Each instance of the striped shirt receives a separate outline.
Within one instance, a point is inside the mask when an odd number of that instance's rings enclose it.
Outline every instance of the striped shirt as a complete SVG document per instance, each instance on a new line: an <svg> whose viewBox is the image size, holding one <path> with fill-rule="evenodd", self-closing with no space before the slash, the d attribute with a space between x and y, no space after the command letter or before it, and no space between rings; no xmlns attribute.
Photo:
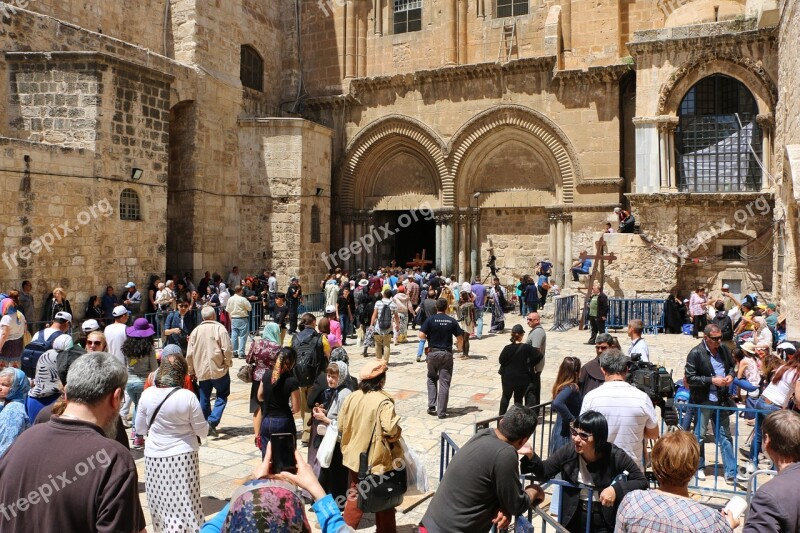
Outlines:
<svg viewBox="0 0 800 533"><path fill-rule="evenodd" d="M581 409L581 414L591 410L599 412L608 420L608 441L623 449L640 467L644 473L643 458L643 442L645 429L657 428L657 418L652 402L646 394L635 387L623 381L606 381L603 385L585 395Z"/></svg>
<svg viewBox="0 0 800 533"><path fill-rule="evenodd" d="M623 499L617 514L615 533L731 533L732 531L727 521L719 511L691 499L669 494L656 490L635 490L627 494Z"/></svg>

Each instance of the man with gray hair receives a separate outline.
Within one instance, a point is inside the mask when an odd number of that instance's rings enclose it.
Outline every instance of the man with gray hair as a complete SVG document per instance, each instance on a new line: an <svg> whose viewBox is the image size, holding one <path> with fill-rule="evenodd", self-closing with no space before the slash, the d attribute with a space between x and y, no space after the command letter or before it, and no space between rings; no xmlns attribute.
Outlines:
<svg viewBox="0 0 800 533"><path fill-rule="evenodd" d="M608 441L623 449L644 471L643 452L643 439L657 439L659 435L656 413L652 402L646 394L625 381L629 359L616 348L605 350L599 358L600 367L605 379L604 384L586 395L583 400L581 412L596 411L604 415L608 422Z"/></svg>
<svg viewBox="0 0 800 533"><path fill-rule="evenodd" d="M230 335L222 324L216 321L216 313L213 307L207 306L202 308L201 313L203 320L192 332L189 337L186 356L189 375L197 377L199 388L199 401L204 415L209 425L209 435L216 437L218 433L216 428L219 424L230 393L230 379L229 370L232 365L232 357L233 353ZM212 411L210 400L212 389L216 390L216 400Z"/></svg>
<svg viewBox="0 0 800 533"><path fill-rule="evenodd" d="M145 530L145 518L139 501L137 469L130 453L121 443L112 440L116 431L118 415L127 381L127 370L113 355L103 352L94 352L78 357L69 370L66 391L67 405L62 415L52 417L49 422L36 425L21 434L0 463L0 529L5 533L20 533L34 531L128 532L133 533Z"/></svg>

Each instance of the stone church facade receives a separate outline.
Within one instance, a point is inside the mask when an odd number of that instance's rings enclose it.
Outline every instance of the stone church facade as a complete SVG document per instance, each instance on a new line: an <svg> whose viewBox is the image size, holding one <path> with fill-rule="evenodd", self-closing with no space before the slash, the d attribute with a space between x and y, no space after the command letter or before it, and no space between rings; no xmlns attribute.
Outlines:
<svg viewBox="0 0 800 533"><path fill-rule="evenodd" d="M421 251L446 273L461 278L487 275L486 260L493 252L504 278L532 272L537 260L548 257L561 284L580 249L592 250L616 206L631 209L638 221L639 235L606 235L607 249L619 258L606 269L607 292L629 296L658 296L704 284L717 289L724 282L785 304L799 291L796 264L797 204L794 180L800 178L798 64L799 0L600 0L228 0L224 1L152 0L110 5L36 1L24 8L2 3L0 82L0 176L3 182L4 250L13 256L0 275L4 286L32 278L38 294L61 283L80 300L131 279L141 284L150 273L228 271L234 264L251 273L267 265L312 285L330 265L350 269L406 261ZM74 229L37 253L31 245L66 220ZM114 214L93 216L91 210L105 200Z"/></svg>

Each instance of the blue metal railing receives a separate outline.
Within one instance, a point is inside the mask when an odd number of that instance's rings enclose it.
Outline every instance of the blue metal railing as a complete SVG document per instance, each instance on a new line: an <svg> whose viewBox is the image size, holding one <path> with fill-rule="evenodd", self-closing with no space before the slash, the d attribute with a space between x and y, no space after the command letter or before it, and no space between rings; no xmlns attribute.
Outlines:
<svg viewBox="0 0 800 533"><path fill-rule="evenodd" d="M656 334L664 328L665 312L664 314L665 300L655 299L627 299L609 298L609 311L606 323L606 329L623 329L627 327L629 321L635 319L641 319L644 323L644 333Z"/></svg>
<svg viewBox="0 0 800 533"><path fill-rule="evenodd" d="M441 481L448 466L455 454L460 448L445 432L442 432L440 439L440 458L439 481Z"/></svg>
<svg viewBox="0 0 800 533"><path fill-rule="evenodd" d="M579 301L579 295L576 294L572 295L557 296L553 298L554 306L553 326L549 329L552 331L565 331L578 326L580 318L581 307Z"/></svg>

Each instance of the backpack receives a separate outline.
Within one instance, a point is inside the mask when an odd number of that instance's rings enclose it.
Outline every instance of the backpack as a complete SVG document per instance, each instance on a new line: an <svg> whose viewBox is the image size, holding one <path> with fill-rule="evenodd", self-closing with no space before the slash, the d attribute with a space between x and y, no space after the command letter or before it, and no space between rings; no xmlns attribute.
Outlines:
<svg viewBox="0 0 800 533"><path fill-rule="evenodd" d="M384 304L381 310L380 314L378 318L378 329L382 331L392 330L392 312L390 304Z"/></svg>
<svg viewBox="0 0 800 533"><path fill-rule="evenodd" d="M354 302L356 306L363 304L366 300L368 296L365 291L363 287L359 285L354 292Z"/></svg>
<svg viewBox="0 0 800 533"><path fill-rule="evenodd" d="M311 386L314 382L321 369L324 357L323 352L321 335L311 328L307 328L294 336L292 342L292 348L296 351L297 355L294 372L300 386Z"/></svg>
<svg viewBox="0 0 800 533"><path fill-rule="evenodd" d="M727 313L721 312L723 313L717 313L714 318L710 321L715 325L720 328L722 335L722 340L733 340L733 327L732 322L730 318Z"/></svg>
<svg viewBox="0 0 800 533"><path fill-rule="evenodd" d="M552 264L547 261L542 261L538 264L538 268L536 274L540 276L543 275L549 277L551 276Z"/></svg>
<svg viewBox="0 0 800 533"><path fill-rule="evenodd" d="M34 379L37 365L40 357L43 353L51 349L56 338L66 333L59 331L52 333L46 340L44 337L44 329L37 334L37 335L24 349L21 354L21 369L29 379Z"/></svg>

